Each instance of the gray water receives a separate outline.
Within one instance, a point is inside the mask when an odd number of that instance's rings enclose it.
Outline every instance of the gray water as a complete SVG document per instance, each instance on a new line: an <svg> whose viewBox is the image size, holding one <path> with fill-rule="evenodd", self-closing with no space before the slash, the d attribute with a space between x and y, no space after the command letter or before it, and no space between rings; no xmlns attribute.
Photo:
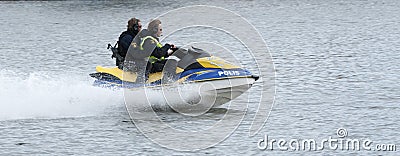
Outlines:
<svg viewBox="0 0 400 156"><path fill-rule="evenodd" d="M1 43L0 50L0 155L40 154L65 155L69 154L82 155L128 155L145 154L149 155L174 154L251 155L280 154L284 155L301 154L364 154L395 155L399 152L338 150L302 151L259 150L256 143L266 135L274 139L326 139L330 136L335 137L337 128L346 128L350 139L370 139L375 144L395 144L400 145L399 118L400 86L398 82L400 69L400 29L400 1L313 1L299 0L297 1L228 1L180 2L171 1L159 2L19 2L0 2ZM231 136L222 142L210 148L194 152L181 152L164 148L145 137L131 122L123 101L122 91L91 87L92 79L87 75L94 71L96 65L113 65L114 61L110 57L110 52L105 49L107 43L114 43L121 31L125 29L127 20L133 16L141 18L145 24L152 18L172 9L196 4L219 6L230 10L244 17L257 28L269 47L274 61L276 73L276 89L275 104L268 120L259 133L254 136L249 136L249 128L257 107L250 103L248 111L242 123ZM204 124L215 121L224 114L225 109L218 109L206 114L208 118L194 118L194 123ZM161 112L172 124L187 120L172 112ZM181 129L192 129L194 125L188 124ZM246 67L252 68L252 63L245 62ZM182 34L177 33L176 38L185 38ZM199 35L198 39L203 40L208 37ZM170 41L178 44L183 41Z"/></svg>

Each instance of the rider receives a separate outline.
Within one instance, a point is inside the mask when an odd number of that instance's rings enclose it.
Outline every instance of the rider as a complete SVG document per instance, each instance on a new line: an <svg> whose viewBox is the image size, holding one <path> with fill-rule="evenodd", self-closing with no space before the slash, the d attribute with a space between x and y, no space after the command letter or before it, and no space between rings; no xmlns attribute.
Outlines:
<svg viewBox="0 0 400 156"><path fill-rule="evenodd" d="M120 36L119 35L118 46L118 52L121 57L122 55L123 60L119 60L117 56L116 62L116 64L121 70L122 68L122 63L123 63L128 49L132 41L135 37L141 30L142 29L142 25L140 19L135 18L131 18L128 22L127 29L126 31L122 32Z"/></svg>
<svg viewBox="0 0 400 156"><path fill-rule="evenodd" d="M132 44L135 48L132 55L133 63L132 68L134 72L137 72L138 76L137 83L144 83L147 78L149 73L160 72L163 68L165 64L165 59L174 52L170 49L176 49L175 45L169 44L165 44L164 46L159 42L159 38L162 34L162 30L161 21L156 19L150 22L147 28L142 30L135 39L135 40Z"/></svg>

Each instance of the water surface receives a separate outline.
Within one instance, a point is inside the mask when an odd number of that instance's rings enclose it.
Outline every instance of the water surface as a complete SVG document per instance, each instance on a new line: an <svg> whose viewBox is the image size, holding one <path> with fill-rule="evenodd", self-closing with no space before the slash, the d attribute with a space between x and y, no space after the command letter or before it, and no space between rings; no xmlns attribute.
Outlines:
<svg viewBox="0 0 400 156"><path fill-rule="evenodd" d="M342 127L348 130L348 137L354 139L369 138L376 143L400 145L399 134L400 88L399 83L400 39L400 3L396 1L313 1L299 0L295 1L233 1L177 2L173 1L151 2L0 2L1 15L0 78L0 153L5 155L36 154L117 155L160 154L196 154L191 152L179 152L164 148L152 142L139 132L131 122L124 105L122 91L97 88L91 87L92 79L87 75L94 71L95 65L113 65L114 60L110 59L110 52L105 49L107 44L115 42L120 32L125 29L127 20L133 16L141 18L146 23L151 19L171 9L198 4L208 4L225 8L241 15L256 27L268 45L275 63L277 88L274 107L266 124L256 136L249 137L249 128L256 110L256 102L250 103L248 111L242 123L230 137L214 147L199 151L200 154L247 154L309 154L302 151L287 152L276 150L261 151L257 147L257 141L267 135L275 139L324 139L330 136L335 137L337 129ZM187 120L206 125L210 122L217 120L225 112L221 111L211 112L202 118L184 118L172 112L162 112L166 117L165 121L178 124ZM354 151L326 150L310 152L314 154L361 154ZM199 40L206 40L210 37L208 31L200 32L194 28L186 31L196 34ZM395 155L395 152L361 151L366 155L372 154ZM177 32L175 38L191 38ZM244 61L245 66L252 68L251 62ZM193 129L189 123L181 129ZM232 43L227 41L222 45L228 45ZM235 49L236 44L229 47ZM261 56L267 54L255 54Z"/></svg>

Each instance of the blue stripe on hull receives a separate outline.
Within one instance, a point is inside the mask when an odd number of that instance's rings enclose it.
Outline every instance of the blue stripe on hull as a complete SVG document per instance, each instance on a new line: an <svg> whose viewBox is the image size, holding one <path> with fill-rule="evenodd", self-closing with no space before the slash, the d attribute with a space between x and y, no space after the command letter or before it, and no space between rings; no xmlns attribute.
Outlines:
<svg viewBox="0 0 400 156"><path fill-rule="evenodd" d="M237 69L227 69L205 68L201 68L199 69L192 69L184 72L179 75L179 79L187 77L185 81L183 82L188 82L203 81L207 80L220 79L234 77L241 77L252 76L251 72L247 70L239 68ZM137 84L130 82L124 82L120 80L95 80L93 84L95 86L103 87L108 88L136 88L144 86L141 84ZM155 82L150 84L146 84L145 86L156 86L161 84L161 80L159 80Z"/></svg>

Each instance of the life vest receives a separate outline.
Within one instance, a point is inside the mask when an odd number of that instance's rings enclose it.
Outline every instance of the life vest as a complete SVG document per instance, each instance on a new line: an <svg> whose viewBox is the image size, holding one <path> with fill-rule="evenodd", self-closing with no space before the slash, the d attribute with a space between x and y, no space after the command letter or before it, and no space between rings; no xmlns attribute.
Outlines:
<svg viewBox="0 0 400 156"><path fill-rule="evenodd" d="M156 46L159 48L163 47L162 46L162 44L155 38L151 36L148 36L141 38L141 42L139 46L140 50L144 50L143 46L146 40L148 39L152 40L150 41L156 43ZM153 64L154 63L157 61L163 60L166 58L162 57L163 58L159 59L158 58L154 56L150 56L149 58L148 56L148 61Z"/></svg>
<svg viewBox="0 0 400 156"><path fill-rule="evenodd" d="M156 46L160 48L162 47L162 44L158 42L159 41L155 38L151 36L147 36L141 39L140 47L140 50L144 50L143 47L144 43L147 39L151 39L155 44L156 42Z"/></svg>

